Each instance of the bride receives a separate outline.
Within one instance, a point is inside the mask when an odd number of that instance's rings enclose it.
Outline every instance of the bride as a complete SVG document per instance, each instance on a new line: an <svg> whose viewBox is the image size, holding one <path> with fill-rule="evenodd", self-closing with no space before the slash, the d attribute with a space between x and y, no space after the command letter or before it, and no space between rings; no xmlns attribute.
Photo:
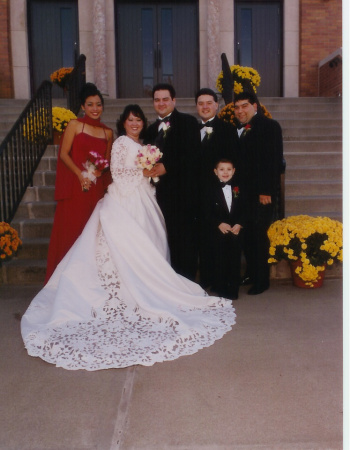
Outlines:
<svg viewBox="0 0 350 450"><path fill-rule="evenodd" d="M85 369L89 371L112 368L121 368L137 364L150 366L157 362L173 360L183 355L189 355L211 345L229 331L235 322L235 313L230 301L216 297L211 297L198 285L179 275L171 268L164 220L155 198L154 188L149 182L149 170L135 167L136 156L141 147L139 139L146 126L146 118L138 105L130 105L125 108L118 125L122 135L113 143L111 159L111 170L113 181L103 199L99 201L83 232L58 266L48 282L32 301L21 321L21 332L28 354L69 370Z"/></svg>

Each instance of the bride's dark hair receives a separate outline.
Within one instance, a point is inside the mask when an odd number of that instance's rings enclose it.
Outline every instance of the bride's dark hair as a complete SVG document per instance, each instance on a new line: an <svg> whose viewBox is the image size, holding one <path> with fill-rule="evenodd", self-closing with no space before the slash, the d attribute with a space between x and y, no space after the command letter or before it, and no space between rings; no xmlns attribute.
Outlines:
<svg viewBox="0 0 350 450"><path fill-rule="evenodd" d="M80 102L81 105L84 105L87 98L91 96L99 96L102 104L104 107L104 100L102 95L95 84L88 82L83 85L79 94Z"/></svg>
<svg viewBox="0 0 350 450"><path fill-rule="evenodd" d="M126 135L126 131L124 125L125 122L128 118L131 112L134 116L135 116L139 118L143 121L143 126L142 130L140 134L140 138L143 138L147 127L147 120L142 110L139 105L135 104L131 104L126 106L123 112L120 116L120 117L117 121L116 125L117 129L117 135L119 136Z"/></svg>

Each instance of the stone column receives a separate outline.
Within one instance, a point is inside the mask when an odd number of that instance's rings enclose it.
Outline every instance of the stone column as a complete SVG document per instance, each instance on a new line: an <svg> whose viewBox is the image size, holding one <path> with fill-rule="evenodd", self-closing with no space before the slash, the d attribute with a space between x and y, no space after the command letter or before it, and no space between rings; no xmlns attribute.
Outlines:
<svg viewBox="0 0 350 450"><path fill-rule="evenodd" d="M105 5L105 0L93 0L93 43L94 55L95 77L95 82L99 90L104 94L108 94L107 66L106 37L106 28Z"/></svg>
<svg viewBox="0 0 350 450"><path fill-rule="evenodd" d="M216 80L219 73L221 69L220 46L220 16L219 12L220 4L220 0L208 0L207 23L208 47L208 86L215 91L216 87Z"/></svg>

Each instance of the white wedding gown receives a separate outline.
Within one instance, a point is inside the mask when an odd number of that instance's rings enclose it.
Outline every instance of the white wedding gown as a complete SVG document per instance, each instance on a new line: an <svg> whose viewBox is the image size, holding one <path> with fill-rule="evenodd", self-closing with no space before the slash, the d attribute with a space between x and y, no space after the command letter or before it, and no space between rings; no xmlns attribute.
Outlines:
<svg viewBox="0 0 350 450"><path fill-rule="evenodd" d="M48 362L69 370L84 369L89 371L112 368L121 368L138 364L149 366L157 362L173 360L183 355L190 355L220 339L235 324L235 314L231 301L209 296L200 286L177 274L169 264L169 257L164 220L155 198L154 188L135 165L136 155L140 145L123 135L113 143L111 166L113 181L106 195L97 205L83 232L58 266L48 283L34 298L21 321L21 330L26 349L31 356L37 356Z"/></svg>

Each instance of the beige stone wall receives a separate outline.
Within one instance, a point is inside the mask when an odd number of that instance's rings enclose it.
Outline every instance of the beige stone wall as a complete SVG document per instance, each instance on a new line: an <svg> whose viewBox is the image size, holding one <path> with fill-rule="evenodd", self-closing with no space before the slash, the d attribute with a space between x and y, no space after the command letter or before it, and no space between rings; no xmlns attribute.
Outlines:
<svg viewBox="0 0 350 450"><path fill-rule="evenodd" d="M86 56L86 75L87 81L94 82L103 93L111 98L115 98L116 94L116 67L115 63L114 0L78 0L80 52Z"/></svg>
<svg viewBox="0 0 350 450"><path fill-rule="evenodd" d="M13 72L14 97L20 99L30 99L30 85L29 62L28 42L27 23L27 9L26 0L10 0L10 36Z"/></svg>

